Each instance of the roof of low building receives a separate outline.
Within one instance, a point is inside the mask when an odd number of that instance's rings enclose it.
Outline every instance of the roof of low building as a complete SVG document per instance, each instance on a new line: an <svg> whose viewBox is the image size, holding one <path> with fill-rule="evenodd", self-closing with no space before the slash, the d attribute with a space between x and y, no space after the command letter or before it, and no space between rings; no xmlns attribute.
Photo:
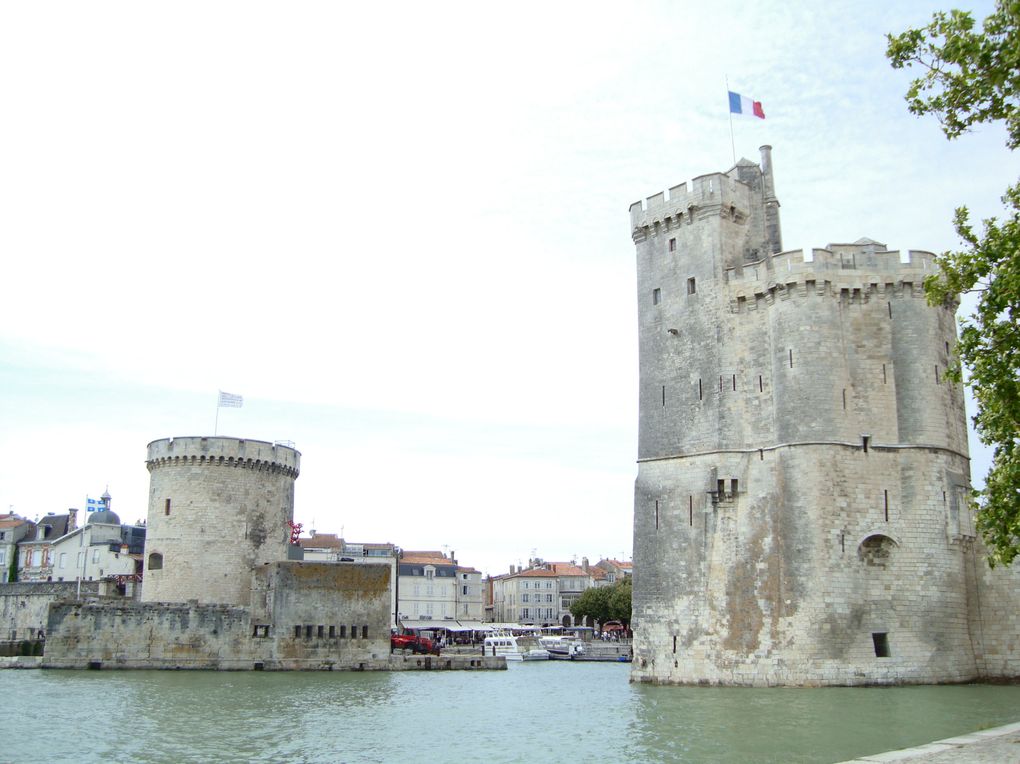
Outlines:
<svg viewBox="0 0 1020 764"><path fill-rule="evenodd" d="M436 551L404 551L399 562L411 564L450 565L455 565L454 561L447 557L442 552Z"/></svg>
<svg viewBox="0 0 1020 764"><path fill-rule="evenodd" d="M313 537L300 537L297 542L303 549L308 548L314 549L317 548L339 549L342 545L344 541L335 534L316 533Z"/></svg>
<svg viewBox="0 0 1020 764"><path fill-rule="evenodd" d="M585 576L591 574L572 562L552 562L547 563L556 574L562 576Z"/></svg>
<svg viewBox="0 0 1020 764"><path fill-rule="evenodd" d="M36 527L43 527L50 526L51 532L46 535L44 539L38 539L40 541L50 542L66 534L69 522L69 514L57 515L50 513L36 521ZM25 539L22 543L29 543L37 539Z"/></svg>
<svg viewBox="0 0 1020 764"><path fill-rule="evenodd" d="M543 568L532 568L526 570L517 572L517 573L508 575L507 577L523 576L526 577L542 577L547 578L556 577L558 574L551 570Z"/></svg>
<svg viewBox="0 0 1020 764"><path fill-rule="evenodd" d="M629 561L623 561L610 558L606 558L599 561L596 565L601 568L614 568L621 571L632 571L633 567L633 563Z"/></svg>

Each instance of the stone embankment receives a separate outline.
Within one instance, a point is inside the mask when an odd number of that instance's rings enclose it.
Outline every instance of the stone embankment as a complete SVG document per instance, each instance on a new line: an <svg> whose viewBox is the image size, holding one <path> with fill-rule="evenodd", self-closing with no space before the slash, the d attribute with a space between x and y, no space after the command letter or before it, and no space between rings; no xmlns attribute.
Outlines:
<svg viewBox="0 0 1020 764"><path fill-rule="evenodd" d="M501 656L488 656L456 654L429 655L393 654L385 660L367 661L355 667L340 670L385 671L435 671L462 670L467 671L490 670L505 670L507 667L505 658ZM42 667L44 658L40 656L0 656L0 669L37 669ZM62 666L67 669L102 669L102 663L93 663ZM117 666L109 666L104 670L116 670ZM324 667L316 670L334 670ZM151 668L169 668L163 666Z"/></svg>
<svg viewBox="0 0 1020 764"><path fill-rule="evenodd" d="M909 762L913 764L1000 764L1007 762L1020 762L1020 722L932 742L921 746L885 752L862 757L842 764L853 764L857 762Z"/></svg>
<svg viewBox="0 0 1020 764"><path fill-rule="evenodd" d="M632 645L630 640L615 642L605 642L597 640L584 643L584 653L573 660L590 661L630 661L632 657Z"/></svg>
<svg viewBox="0 0 1020 764"><path fill-rule="evenodd" d="M432 670L505 670L507 666L505 658L501 656L482 656L476 653L472 655L460 654L449 654L443 651L441 655L403 655L395 654L390 656L389 669L393 671Z"/></svg>

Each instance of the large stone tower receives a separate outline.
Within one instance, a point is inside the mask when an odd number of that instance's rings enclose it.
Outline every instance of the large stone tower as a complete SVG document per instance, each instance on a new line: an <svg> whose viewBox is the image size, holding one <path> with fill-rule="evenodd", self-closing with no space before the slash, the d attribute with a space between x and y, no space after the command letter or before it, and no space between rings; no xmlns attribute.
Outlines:
<svg viewBox="0 0 1020 764"><path fill-rule="evenodd" d="M150 473L150 487L142 600L152 602L198 602L244 606L250 605L252 572L253 567L287 560L294 504L294 485L300 469L300 453L291 447L266 442L222 437L181 437L152 441L148 446L147 466Z"/></svg>
<svg viewBox="0 0 1020 764"><path fill-rule="evenodd" d="M760 166L743 159L727 172L705 175L631 206L631 230L636 245L640 344L640 431L634 517L635 681L792 685L960 681L982 674L982 625L974 607L984 566L966 507L969 467L962 391L944 376L956 337L954 306L928 307L921 285L934 257L928 252L893 253L871 239L809 251L782 251L770 147L764 146Z"/></svg>

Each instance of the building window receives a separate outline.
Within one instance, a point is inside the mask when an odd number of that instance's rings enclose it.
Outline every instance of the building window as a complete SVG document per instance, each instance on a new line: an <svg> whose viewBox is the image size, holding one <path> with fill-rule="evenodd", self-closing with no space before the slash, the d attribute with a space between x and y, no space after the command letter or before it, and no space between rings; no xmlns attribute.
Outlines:
<svg viewBox="0 0 1020 764"><path fill-rule="evenodd" d="M92 562L97 563L99 562L100 556L100 549L93 549Z"/></svg>
<svg viewBox="0 0 1020 764"><path fill-rule="evenodd" d="M159 553L154 553L149 554L148 567L149 570L159 570L163 568L163 555Z"/></svg>
<svg viewBox="0 0 1020 764"><path fill-rule="evenodd" d="M669 240L669 252L675 252L676 250L676 238L674 237Z"/></svg>
<svg viewBox="0 0 1020 764"><path fill-rule="evenodd" d="M368 639L368 626L363 624L362 629L362 639Z"/></svg>
<svg viewBox="0 0 1020 764"><path fill-rule="evenodd" d="M58 566L60 569L64 569L66 564L66 553L60 553Z"/></svg>
<svg viewBox="0 0 1020 764"><path fill-rule="evenodd" d="M521 611L521 618L524 619L529 619L530 617L530 613L529 608L522 608Z"/></svg>
<svg viewBox="0 0 1020 764"><path fill-rule="evenodd" d="M165 502L165 515L168 516L170 515L171 507L171 499L166 497Z"/></svg>
<svg viewBox="0 0 1020 764"><path fill-rule="evenodd" d="M529 602L529 595L528 593L524 593L521 598L522 603L523 602Z"/></svg>
<svg viewBox="0 0 1020 764"><path fill-rule="evenodd" d="M652 290L652 305L659 305L661 301L661 288L656 288Z"/></svg>
<svg viewBox="0 0 1020 764"><path fill-rule="evenodd" d="M687 293L692 295L696 293L696 280L693 276L687 279Z"/></svg>
<svg viewBox="0 0 1020 764"><path fill-rule="evenodd" d="M468 593L468 588L467 586L463 586L462 589L462 595L466 596Z"/></svg>
<svg viewBox="0 0 1020 764"><path fill-rule="evenodd" d="M876 657L885 658L890 657L890 653L887 633L872 633L874 648Z"/></svg>

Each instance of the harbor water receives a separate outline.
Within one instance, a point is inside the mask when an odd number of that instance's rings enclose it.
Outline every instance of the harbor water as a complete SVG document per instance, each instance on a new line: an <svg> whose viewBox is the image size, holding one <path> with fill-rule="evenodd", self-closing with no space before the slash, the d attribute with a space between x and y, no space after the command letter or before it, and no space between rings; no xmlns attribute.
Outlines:
<svg viewBox="0 0 1020 764"><path fill-rule="evenodd" d="M835 762L1012 722L1020 718L1020 686L965 686L874 688L776 689L658 687L629 684L627 664L537 662L511 665L507 671L476 672L316 673L0 670L5 733L0 762L395 762L436 761L446 764L487 762Z"/></svg>

